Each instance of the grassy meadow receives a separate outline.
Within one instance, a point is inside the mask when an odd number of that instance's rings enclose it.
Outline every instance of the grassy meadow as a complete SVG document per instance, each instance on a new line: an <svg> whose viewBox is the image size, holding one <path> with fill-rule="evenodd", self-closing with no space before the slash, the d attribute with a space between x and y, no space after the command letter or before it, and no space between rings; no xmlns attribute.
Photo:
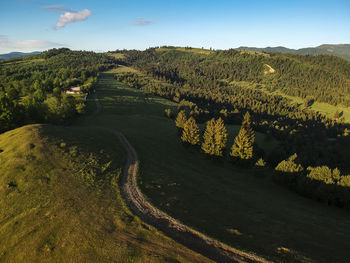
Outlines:
<svg viewBox="0 0 350 263"><path fill-rule="evenodd" d="M314 102L311 106L307 107L310 109L321 113L329 117L329 118L333 118L334 115L337 110L341 113L341 117L344 118L345 123L350 123L350 108L340 105L335 106L327 103L321 102ZM282 92L278 90L271 92L267 90L264 86L260 87L255 83L253 83L245 81L231 81L230 84L246 88L255 89L259 89L259 90L268 94L277 95L281 96L289 100L289 101L298 105L302 108L305 108L304 103L304 99L300 97L292 96L287 95ZM226 81L228 80L224 80L222 81Z"/></svg>
<svg viewBox="0 0 350 263"><path fill-rule="evenodd" d="M142 190L153 204L182 222L198 230L237 248L260 255L274 261L283 262L347 262L350 255L348 248L350 241L350 212L320 204L312 200L306 199L279 186L272 182L269 175L259 176L252 170L235 167L228 161L217 161L206 158L196 150L186 149L177 138L177 131L173 121L164 117L164 109L169 108L176 111L176 104L167 100L142 93L114 80L114 70L103 74L96 89L102 105L102 112L91 120L90 125L110 127L123 132L138 153L141 163L139 183ZM229 127L231 140L240 127ZM258 141L263 141L263 135L257 134ZM271 147L269 142L260 147ZM277 141L270 144L278 145Z"/></svg>
<svg viewBox="0 0 350 263"><path fill-rule="evenodd" d="M118 180L125 162L125 152L115 137L109 133L90 127L67 127L47 125L29 125L1 134L0 138L0 262L138 262L212 262L187 249L166 237L151 227L144 224L128 210L121 198L118 186Z"/></svg>
<svg viewBox="0 0 350 263"><path fill-rule="evenodd" d="M169 49L171 49L184 52L198 53L201 54L208 55L214 52L214 51L208 49L200 48L191 48L179 47L176 47L172 48L157 48L157 51L169 51Z"/></svg>

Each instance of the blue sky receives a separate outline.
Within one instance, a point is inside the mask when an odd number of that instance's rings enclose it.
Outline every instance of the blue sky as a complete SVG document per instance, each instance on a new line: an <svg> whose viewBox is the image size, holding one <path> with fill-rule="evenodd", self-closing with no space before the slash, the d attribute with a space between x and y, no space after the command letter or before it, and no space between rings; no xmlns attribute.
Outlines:
<svg viewBox="0 0 350 263"><path fill-rule="evenodd" d="M109 0L78 0L74 1L60 0L1 0L0 9L0 54L12 51L32 51L64 46L74 50L82 50L105 51L119 49L143 49L154 46L167 45L200 47L220 49L234 48L241 46L255 46L259 47L274 46L285 46L291 48L299 48L319 45L326 43L341 44L350 43L350 1L301 0L287 1L243 0L239 1L211 0L186 0L159 1L153 0L142 1L132 0Z"/></svg>

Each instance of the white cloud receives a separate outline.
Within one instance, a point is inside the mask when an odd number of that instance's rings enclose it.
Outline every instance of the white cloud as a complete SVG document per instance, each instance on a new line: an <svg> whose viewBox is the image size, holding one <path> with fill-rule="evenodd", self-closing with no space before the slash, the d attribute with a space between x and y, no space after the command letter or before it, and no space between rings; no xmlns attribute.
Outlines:
<svg viewBox="0 0 350 263"><path fill-rule="evenodd" d="M73 10L65 7L61 5L51 5L49 6L41 6L42 10L43 9L54 11L58 11L73 12L77 12Z"/></svg>
<svg viewBox="0 0 350 263"><path fill-rule="evenodd" d="M133 23L133 25L138 26L144 26L149 25L153 22L145 18L136 18Z"/></svg>
<svg viewBox="0 0 350 263"><path fill-rule="evenodd" d="M52 26L53 29L61 28L65 26L66 24L75 22L79 21L83 21L87 19L92 13L90 10L86 9L83 10L78 12L65 12L64 14L60 15L60 17L56 25Z"/></svg>
<svg viewBox="0 0 350 263"><path fill-rule="evenodd" d="M22 51L34 51L47 49L49 48L63 46L62 44L57 43L49 41L41 40L29 40L13 41L9 40L7 36L1 35L0 36L0 48L6 50L13 51L17 50Z"/></svg>

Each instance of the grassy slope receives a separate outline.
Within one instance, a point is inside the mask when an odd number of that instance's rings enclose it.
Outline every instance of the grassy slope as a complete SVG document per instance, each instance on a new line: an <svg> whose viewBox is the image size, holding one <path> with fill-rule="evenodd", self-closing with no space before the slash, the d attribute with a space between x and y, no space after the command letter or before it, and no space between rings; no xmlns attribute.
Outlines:
<svg viewBox="0 0 350 263"><path fill-rule="evenodd" d="M329 118L333 118L334 115L336 111L343 112L342 116L340 117L343 117L345 122L350 123L350 108L348 107L343 106L339 105L335 106L327 103L321 102L314 102L309 108L313 110L321 113L329 117ZM304 99L300 98L301 97L291 96L287 95L278 90L273 92L270 92L266 90L262 89L262 91L263 91L270 94L279 95L290 100L291 102L296 103L300 105L299 107L305 108L304 107Z"/></svg>
<svg viewBox="0 0 350 263"><path fill-rule="evenodd" d="M125 160L124 151L116 139L110 134L92 128L64 127L45 125L31 125L0 134L0 262L209 262L204 258L186 249L144 224L130 213L121 199L117 184Z"/></svg>
<svg viewBox="0 0 350 263"><path fill-rule="evenodd" d="M123 132L136 149L141 161L140 185L143 191L155 205L181 221L199 230L238 248L253 252L275 260L329 262L346 262L350 254L348 247L350 240L350 225L349 212L334 208L327 207L311 200L305 199L274 184L268 177L264 178L254 176L250 171L233 167L230 163L210 161L197 152L183 147L176 136L176 129L172 121L163 117L163 112L166 107L175 109L175 105L167 100L147 95L114 81L112 73L102 75L97 89L104 110L94 123L103 126L114 127Z"/></svg>
<svg viewBox="0 0 350 263"><path fill-rule="evenodd" d="M190 48L180 47L177 47L173 48L157 48L157 51L163 51L172 50L176 50L185 52L189 52L203 54L207 55L213 53L214 51L206 49L196 48Z"/></svg>
<svg viewBox="0 0 350 263"><path fill-rule="evenodd" d="M321 113L331 118L333 118L334 115L336 111L343 112L343 115L340 117L343 117L345 122L350 123L350 109L349 107L341 106L342 105L335 106L327 103L319 102L314 102L309 108L313 110ZM263 87L259 90L268 94L279 95L289 100L293 103L300 105L298 106L304 108L304 99L294 96L290 96L285 94L279 90L272 92L269 91ZM256 84L244 81L233 81L229 83L246 88L254 89L258 88Z"/></svg>

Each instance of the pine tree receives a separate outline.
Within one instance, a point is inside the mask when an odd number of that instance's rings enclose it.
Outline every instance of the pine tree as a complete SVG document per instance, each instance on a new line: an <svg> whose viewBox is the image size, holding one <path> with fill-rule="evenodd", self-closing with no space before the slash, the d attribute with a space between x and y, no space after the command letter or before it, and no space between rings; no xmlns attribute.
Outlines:
<svg viewBox="0 0 350 263"><path fill-rule="evenodd" d="M204 152L205 153L211 155L215 155L215 125L216 123L214 118L207 122L205 131L203 137L203 142L201 148Z"/></svg>
<svg viewBox="0 0 350 263"><path fill-rule="evenodd" d="M223 154L223 152L226 146L227 140L227 130L225 126L224 122L220 117L217 121L216 119L215 130L215 155L220 156L224 155Z"/></svg>
<svg viewBox="0 0 350 263"><path fill-rule="evenodd" d="M183 129L185 124L187 120L187 118L186 114L182 109L178 114L175 121L176 127L180 128L178 129Z"/></svg>
<svg viewBox="0 0 350 263"><path fill-rule="evenodd" d="M250 115L248 111L244 116L244 117L241 128L237 136L234 141L234 143L232 146L230 155L233 157L239 157L239 158L247 160L252 158L253 156L253 146L255 138L254 132L251 126L250 119Z"/></svg>
<svg viewBox="0 0 350 263"><path fill-rule="evenodd" d="M223 155L223 151L226 145L227 139L227 131L223 121L220 117L216 122L214 118L207 122L206 129L203 138L202 150L207 154L212 155L221 156Z"/></svg>
<svg viewBox="0 0 350 263"><path fill-rule="evenodd" d="M192 117L190 117L185 123L184 125L183 132L181 137L182 141L190 144L195 145L199 144L199 129L197 124L194 118Z"/></svg>

